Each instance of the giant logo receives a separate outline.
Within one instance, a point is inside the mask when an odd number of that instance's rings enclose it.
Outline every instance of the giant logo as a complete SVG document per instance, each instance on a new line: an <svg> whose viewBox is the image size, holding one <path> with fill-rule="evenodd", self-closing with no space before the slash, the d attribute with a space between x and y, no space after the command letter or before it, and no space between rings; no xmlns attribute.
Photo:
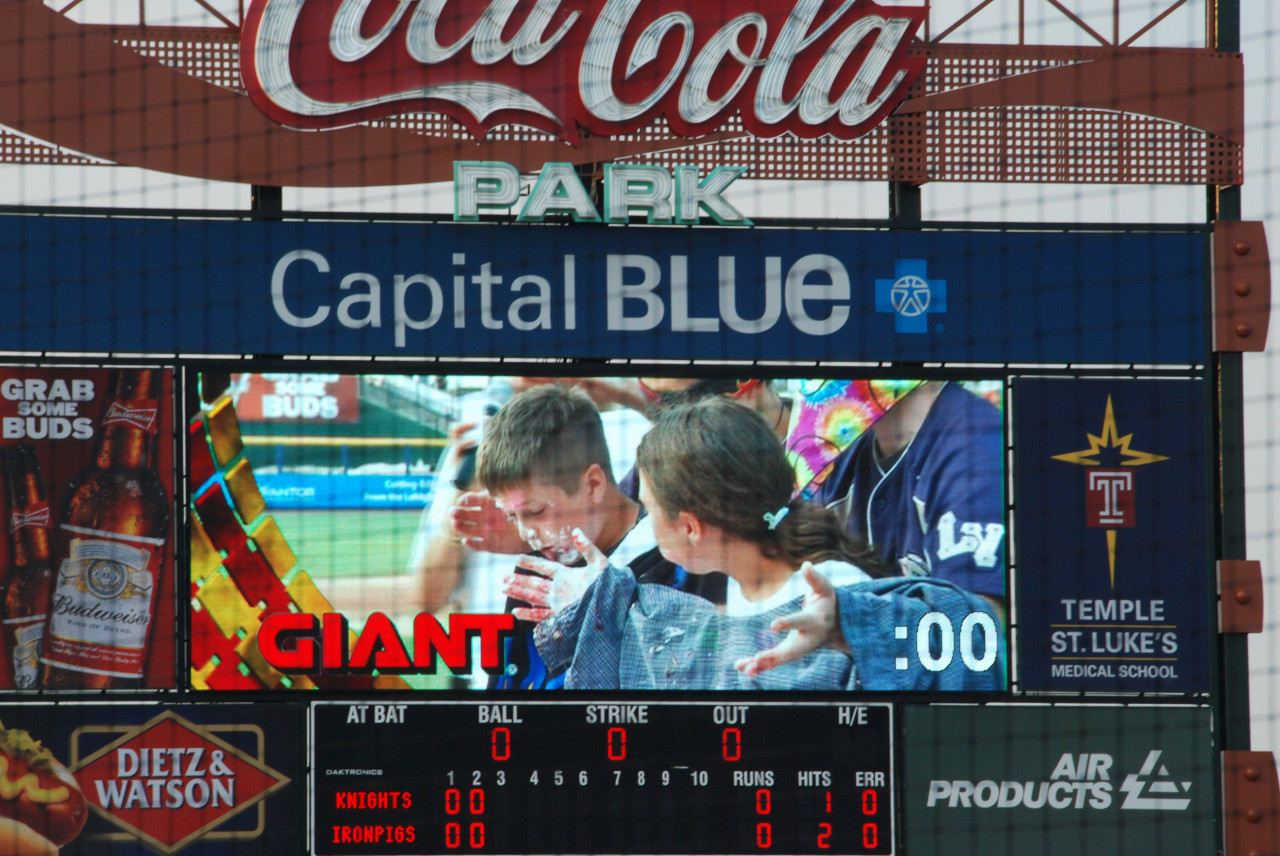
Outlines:
<svg viewBox="0 0 1280 856"><path fill-rule="evenodd" d="M672 0L492 0L487 4L440 0L255 0L246 14L240 50L244 83L255 104L269 117L287 127L321 129L411 112L438 111L463 123L478 139L498 125L515 124L537 128L576 144L583 132L614 136L649 125L662 115L676 134L691 138L713 131L738 112L747 131L763 138L779 136L857 138L874 128L899 105L925 64L924 57L907 58L906 49L927 15L924 7L881 6L868 0L761 0L735 16L724 5Z"/></svg>

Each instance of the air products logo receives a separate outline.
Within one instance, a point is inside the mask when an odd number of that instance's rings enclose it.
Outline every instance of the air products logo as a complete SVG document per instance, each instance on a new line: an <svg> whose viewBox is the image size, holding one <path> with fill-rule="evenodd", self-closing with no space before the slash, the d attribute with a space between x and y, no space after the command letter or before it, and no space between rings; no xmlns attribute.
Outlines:
<svg viewBox="0 0 1280 856"><path fill-rule="evenodd" d="M1191 798L1179 796L1190 791L1191 781L1173 781L1166 766L1159 762L1161 751L1152 749L1138 774L1127 775L1119 790L1127 794L1121 809L1182 811L1189 807Z"/></svg>
<svg viewBox="0 0 1280 856"><path fill-rule="evenodd" d="M925 805L930 808L953 808L1004 809L1011 808L1069 810L1102 810L1111 808L1115 799L1112 781L1113 756L1105 753L1063 753L1047 780L1033 781L1009 780L931 780ZM1190 805L1191 782L1174 780L1166 766L1159 761L1163 751L1152 749L1138 773L1127 774L1118 790L1126 795L1120 810L1151 810L1186 811Z"/></svg>

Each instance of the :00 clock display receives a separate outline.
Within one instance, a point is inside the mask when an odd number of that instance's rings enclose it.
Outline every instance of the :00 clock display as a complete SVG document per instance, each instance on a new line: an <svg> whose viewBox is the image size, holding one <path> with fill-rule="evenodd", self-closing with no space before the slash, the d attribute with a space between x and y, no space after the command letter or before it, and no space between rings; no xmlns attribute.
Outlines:
<svg viewBox="0 0 1280 856"><path fill-rule="evenodd" d="M474 853L501 854L890 854L894 852L891 707L885 704L540 701L491 704L449 701L394 704L321 702L312 705L312 846L317 856Z"/></svg>

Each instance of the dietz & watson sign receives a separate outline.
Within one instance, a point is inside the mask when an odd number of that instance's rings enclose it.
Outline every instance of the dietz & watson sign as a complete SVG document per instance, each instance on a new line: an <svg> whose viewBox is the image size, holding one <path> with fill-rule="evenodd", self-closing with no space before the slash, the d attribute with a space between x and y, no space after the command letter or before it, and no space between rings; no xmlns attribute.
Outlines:
<svg viewBox="0 0 1280 856"><path fill-rule="evenodd" d="M492 0L487 4L443 0L257 0L247 12L241 39L242 76L253 102L271 119L292 128L325 129L411 112L436 111L458 120L478 138L501 124L534 127L576 144L584 132L612 136L642 128L664 115L674 133L688 138L709 133L739 112L746 130L759 137L777 136L858 138L877 126L899 105L925 64L924 56L907 57L907 48L927 15L924 7L882 6L868 0L763 0L735 15L730 6L671 0Z"/></svg>

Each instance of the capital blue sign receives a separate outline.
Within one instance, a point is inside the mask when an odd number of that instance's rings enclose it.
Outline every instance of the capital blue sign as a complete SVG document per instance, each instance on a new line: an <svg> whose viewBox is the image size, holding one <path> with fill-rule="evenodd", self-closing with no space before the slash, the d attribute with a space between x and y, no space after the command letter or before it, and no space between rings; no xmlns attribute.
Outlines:
<svg viewBox="0 0 1280 856"><path fill-rule="evenodd" d="M0 320L0 339L9 349L51 352L228 353L377 356L761 359L900 361L1202 364L1207 359L1203 305L1207 238L1197 233L895 231L840 229L642 227L189 220L0 216L0 295L9 309Z"/></svg>

